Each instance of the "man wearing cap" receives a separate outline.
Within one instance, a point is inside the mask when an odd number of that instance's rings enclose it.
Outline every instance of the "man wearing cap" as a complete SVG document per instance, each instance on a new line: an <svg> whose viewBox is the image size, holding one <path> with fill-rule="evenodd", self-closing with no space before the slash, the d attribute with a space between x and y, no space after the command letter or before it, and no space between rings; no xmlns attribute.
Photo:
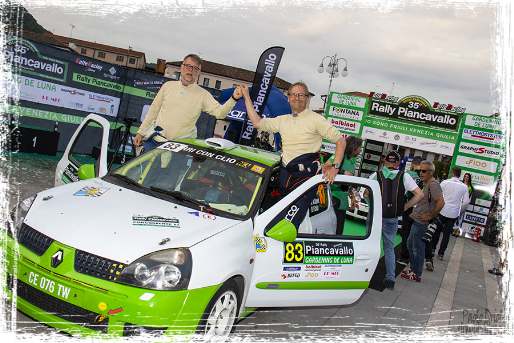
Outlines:
<svg viewBox="0 0 514 343"><path fill-rule="evenodd" d="M385 160L385 166L379 172L372 173L368 178L379 181L382 197L383 218L382 219L382 238L386 269L386 275L383 282L388 289L394 289L395 281L395 274L396 262L394 252L394 241L398 228L398 216L416 204L423 199L423 193L414 180L408 173L401 172L397 169L400 163L401 158L398 152L393 150L387 153ZM405 204L405 195L406 191L412 192L414 196ZM367 199L369 194L366 189L363 195Z"/></svg>

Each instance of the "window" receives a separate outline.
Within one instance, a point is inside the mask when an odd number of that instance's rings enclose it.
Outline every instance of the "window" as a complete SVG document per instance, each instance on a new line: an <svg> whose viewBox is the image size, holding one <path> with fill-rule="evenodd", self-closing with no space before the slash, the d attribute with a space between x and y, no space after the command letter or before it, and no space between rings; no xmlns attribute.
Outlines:
<svg viewBox="0 0 514 343"><path fill-rule="evenodd" d="M210 79L208 78L204 78L203 82L203 86L208 87L209 85L209 83Z"/></svg>
<svg viewBox="0 0 514 343"><path fill-rule="evenodd" d="M116 59L117 62L123 62L124 60L124 56L117 56Z"/></svg>
<svg viewBox="0 0 514 343"><path fill-rule="evenodd" d="M96 57L101 58L105 58L105 53L103 52L98 52L98 56Z"/></svg>
<svg viewBox="0 0 514 343"><path fill-rule="evenodd" d="M87 49L83 48L81 48L81 54L85 55L87 53Z"/></svg>
<svg viewBox="0 0 514 343"><path fill-rule="evenodd" d="M135 58L129 58L129 64L135 64Z"/></svg>
<svg viewBox="0 0 514 343"><path fill-rule="evenodd" d="M215 84L215 88L217 89L221 89L221 83L223 83L219 80L216 80Z"/></svg>

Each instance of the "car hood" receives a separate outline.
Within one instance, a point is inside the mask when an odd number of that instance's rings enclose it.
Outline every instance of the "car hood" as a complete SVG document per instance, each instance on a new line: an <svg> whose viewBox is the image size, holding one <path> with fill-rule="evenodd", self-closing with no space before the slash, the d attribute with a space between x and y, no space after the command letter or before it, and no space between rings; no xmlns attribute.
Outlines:
<svg viewBox="0 0 514 343"><path fill-rule="evenodd" d="M212 215L127 189L99 179L92 179L65 185L47 190L38 194L25 219L26 224L49 237L68 246L120 262L130 263L142 256L155 251L178 247L189 247L242 221Z"/></svg>

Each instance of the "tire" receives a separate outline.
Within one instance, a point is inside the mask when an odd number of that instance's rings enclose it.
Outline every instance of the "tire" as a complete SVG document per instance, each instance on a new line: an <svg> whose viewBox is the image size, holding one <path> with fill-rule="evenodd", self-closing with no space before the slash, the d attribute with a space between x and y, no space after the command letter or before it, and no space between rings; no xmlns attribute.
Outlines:
<svg viewBox="0 0 514 343"><path fill-rule="evenodd" d="M235 330L235 326L238 316L239 309L241 305L241 296L237 285L234 280L227 280L215 294L207 306L197 328L196 333L200 335L203 340L207 342L214 341L223 341Z"/></svg>

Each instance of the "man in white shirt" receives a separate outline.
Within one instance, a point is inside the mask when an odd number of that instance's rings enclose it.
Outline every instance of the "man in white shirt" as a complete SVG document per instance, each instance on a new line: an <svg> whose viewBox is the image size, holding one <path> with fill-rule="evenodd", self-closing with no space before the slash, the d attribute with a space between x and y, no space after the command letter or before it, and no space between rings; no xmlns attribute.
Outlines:
<svg viewBox="0 0 514 343"><path fill-rule="evenodd" d="M369 179L378 180L382 195L382 238L386 272L383 282L389 290L393 290L395 285L395 271L396 267L394 247L394 242L398 229L398 216L418 203L423 197L423 193L414 180L408 173L401 172L397 169L401 161L401 157L398 152L393 150L388 153L385 158L385 165L383 169L370 175ZM405 202L405 194L407 191L411 192L415 195L407 202ZM365 199L369 197L369 193L366 188L363 195Z"/></svg>
<svg viewBox="0 0 514 343"><path fill-rule="evenodd" d="M458 166L451 169L450 178L441 182L441 186L445 204L439 214L439 220L443 226L442 230L443 236L438 252L438 259L442 260L447 247L451 232L455 223L461 212L465 210L470 201L468 188L464 183L459 180L461 174L461 170ZM436 249L439 240L441 229L439 225L432 237L432 250Z"/></svg>

